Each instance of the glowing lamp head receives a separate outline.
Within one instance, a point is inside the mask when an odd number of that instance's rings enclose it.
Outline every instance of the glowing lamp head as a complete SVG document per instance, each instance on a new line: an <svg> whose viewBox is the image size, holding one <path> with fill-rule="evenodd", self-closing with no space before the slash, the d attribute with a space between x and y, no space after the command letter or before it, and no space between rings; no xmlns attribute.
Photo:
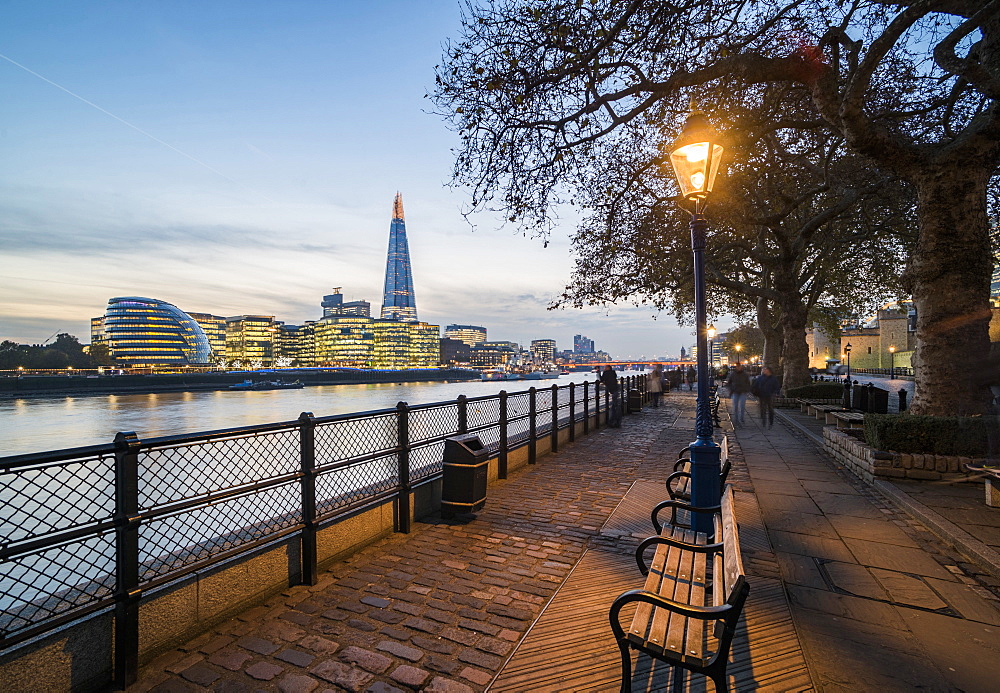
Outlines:
<svg viewBox="0 0 1000 693"><path fill-rule="evenodd" d="M894 353L896 349L895 346L890 345L888 348L888 349L890 353Z"/></svg>
<svg viewBox="0 0 1000 693"><path fill-rule="evenodd" d="M714 339L717 333L716 329L714 325L710 325L707 329L707 335L709 339Z"/></svg>
<svg viewBox="0 0 1000 693"><path fill-rule="evenodd" d="M703 200L712 192L724 149L719 142L720 138L718 134L711 126L706 116L697 109L693 109L679 137L673 145L670 155L670 160L683 197L692 200Z"/></svg>

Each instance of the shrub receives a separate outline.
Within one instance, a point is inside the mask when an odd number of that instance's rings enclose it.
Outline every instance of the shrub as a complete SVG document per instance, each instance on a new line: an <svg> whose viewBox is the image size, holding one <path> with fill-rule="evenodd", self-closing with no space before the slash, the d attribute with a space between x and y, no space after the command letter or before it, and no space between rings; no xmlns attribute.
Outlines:
<svg viewBox="0 0 1000 693"><path fill-rule="evenodd" d="M995 416L977 417L949 417L917 416L906 414L866 414L864 421L865 440L868 445L879 450L889 450L902 453L952 455L972 457L986 457L990 447L990 438L1000 439L1000 417Z"/></svg>
<svg viewBox="0 0 1000 693"><path fill-rule="evenodd" d="M816 383L789 389L784 395L789 398L822 399L839 399L843 397L844 393L844 389L843 384L832 382L825 382L821 383Z"/></svg>

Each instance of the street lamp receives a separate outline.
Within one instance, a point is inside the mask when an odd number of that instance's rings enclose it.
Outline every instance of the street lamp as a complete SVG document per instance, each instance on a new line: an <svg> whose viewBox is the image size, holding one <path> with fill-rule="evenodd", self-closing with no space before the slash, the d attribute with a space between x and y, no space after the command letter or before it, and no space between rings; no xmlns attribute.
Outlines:
<svg viewBox="0 0 1000 693"><path fill-rule="evenodd" d="M850 381L850 354L852 349L852 345L848 342L844 348L844 352L846 356L847 362L847 372L846 376L848 381Z"/></svg>
<svg viewBox="0 0 1000 693"><path fill-rule="evenodd" d="M890 345L888 348L891 358L890 377L891 381L895 379L894 364L894 356L896 349L895 345Z"/></svg>
<svg viewBox="0 0 1000 693"><path fill-rule="evenodd" d="M743 348L741 344L737 344L733 346L735 350L737 355L736 361L738 366L740 362L740 352Z"/></svg>
<svg viewBox="0 0 1000 693"><path fill-rule="evenodd" d="M691 214L690 226L694 274L694 295L696 319L697 369L696 441L690 446L691 466L691 504L697 507L719 506L721 491L719 482L721 447L713 438L714 428L710 410L707 355L707 319L704 256L707 228L707 221L703 212L717 176L723 151L719 137L704 114L693 107L684 128L670 149L669 158L681 192L679 205ZM695 532L713 533L714 526L712 515L704 513L692 513L691 526Z"/></svg>

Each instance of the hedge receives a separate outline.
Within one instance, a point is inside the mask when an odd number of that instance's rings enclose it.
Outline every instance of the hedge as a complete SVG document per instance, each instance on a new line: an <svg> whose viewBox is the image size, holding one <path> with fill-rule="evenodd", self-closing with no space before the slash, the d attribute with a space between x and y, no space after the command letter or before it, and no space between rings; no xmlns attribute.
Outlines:
<svg viewBox="0 0 1000 693"><path fill-rule="evenodd" d="M917 416L906 414L866 414L864 418L864 430L866 443L875 449L905 453L951 455L981 458L988 455L990 437L994 437L994 448L1000 443L1000 416L958 417Z"/></svg>
<svg viewBox="0 0 1000 693"><path fill-rule="evenodd" d="M845 388L842 383L830 382L823 383L815 383L787 390L785 396L789 398L822 399L838 399L843 397Z"/></svg>

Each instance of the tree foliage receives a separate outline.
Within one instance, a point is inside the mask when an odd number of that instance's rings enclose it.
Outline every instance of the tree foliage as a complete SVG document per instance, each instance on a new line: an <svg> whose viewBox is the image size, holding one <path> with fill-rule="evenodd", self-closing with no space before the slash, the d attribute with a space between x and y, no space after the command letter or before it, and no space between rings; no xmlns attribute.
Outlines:
<svg viewBox="0 0 1000 693"><path fill-rule="evenodd" d="M7 340L0 343L0 370L14 370L19 368L34 369L92 368L98 365L107 365L101 359L99 354L87 354L76 337L67 333L59 333L52 344L40 345L26 345Z"/></svg>
<svg viewBox="0 0 1000 693"><path fill-rule="evenodd" d="M435 102L462 137L453 180L471 190L473 207L498 209L525 228L545 234L560 203L589 204L585 191L598 189L603 162L625 153L654 167L664 126L674 124L692 94L703 104L741 98L753 103L761 87L778 85L802 93L809 106L782 119L784 128L810 130L820 122L842 138L849 150L913 186L918 199L916 247L903 280L917 307L917 394L912 407L922 413L982 412L988 399L981 383L973 383L963 363L985 359L988 346L988 286L991 267L985 192L1000 159L1000 0L550 0L502 0L466 7L462 34L448 45L437 75Z"/></svg>

